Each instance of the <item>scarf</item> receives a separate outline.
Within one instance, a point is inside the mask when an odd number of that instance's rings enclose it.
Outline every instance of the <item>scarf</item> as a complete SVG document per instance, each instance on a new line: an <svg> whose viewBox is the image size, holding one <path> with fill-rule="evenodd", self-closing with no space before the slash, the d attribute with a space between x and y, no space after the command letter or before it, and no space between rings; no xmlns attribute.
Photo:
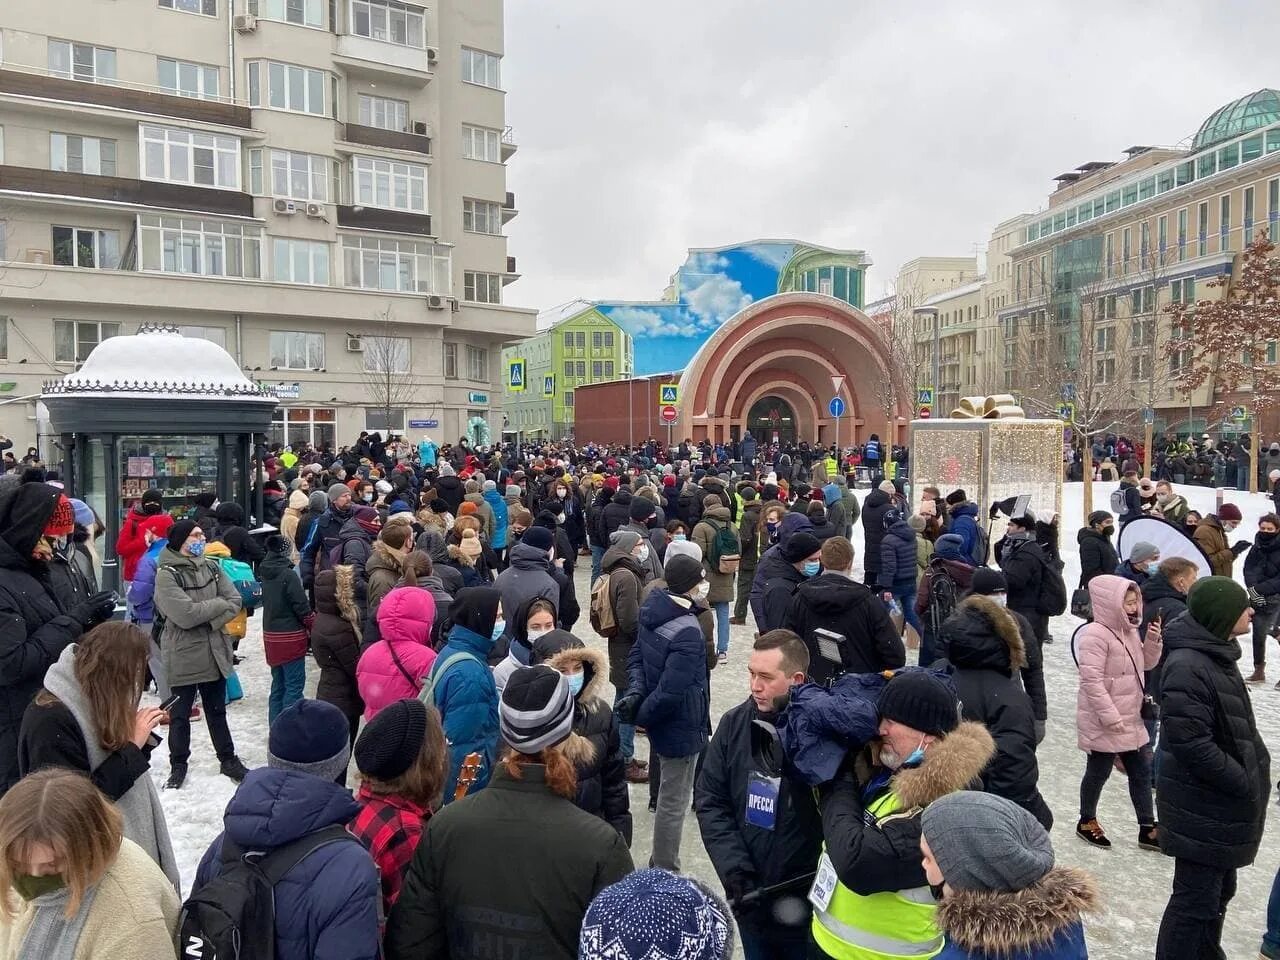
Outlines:
<svg viewBox="0 0 1280 960"><path fill-rule="evenodd" d="M154 782L148 772L137 778L130 789L115 802L124 820L124 836L140 846L157 864L176 890L180 892L180 875L171 843L164 814ZM70 711L81 729L91 770L96 770L110 755L102 747L98 730L91 717L89 706L74 673L74 661L77 644L65 647L57 662L46 673L44 687Z"/></svg>
<svg viewBox="0 0 1280 960"><path fill-rule="evenodd" d="M71 891L65 887L36 898L30 902L33 913L32 919L17 955L17 960L74 960L76 948L94 901L97 890L96 886L87 890L77 913L68 921L65 914Z"/></svg>

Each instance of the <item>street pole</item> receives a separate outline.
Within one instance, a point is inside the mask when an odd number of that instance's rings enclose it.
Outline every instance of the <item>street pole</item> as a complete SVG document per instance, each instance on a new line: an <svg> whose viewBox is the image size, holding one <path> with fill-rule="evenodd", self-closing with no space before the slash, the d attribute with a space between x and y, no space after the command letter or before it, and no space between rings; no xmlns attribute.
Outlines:
<svg viewBox="0 0 1280 960"><path fill-rule="evenodd" d="M939 399L938 395L941 388L940 377L940 311L933 309L933 334L932 385L935 400Z"/></svg>
<svg viewBox="0 0 1280 960"><path fill-rule="evenodd" d="M1252 412L1252 428L1251 433L1252 437L1249 461L1250 465L1249 492L1253 494L1258 492L1258 483L1260 447L1261 441L1260 420L1256 403Z"/></svg>
<svg viewBox="0 0 1280 960"><path fill-rule="evenodd" d="M1152 475L1151 466L1153 462L1152 454L1153 438L1153 422L1147 421L1144 427L1144 452L1143 475L1149 479L1154 479Z"/></svg>

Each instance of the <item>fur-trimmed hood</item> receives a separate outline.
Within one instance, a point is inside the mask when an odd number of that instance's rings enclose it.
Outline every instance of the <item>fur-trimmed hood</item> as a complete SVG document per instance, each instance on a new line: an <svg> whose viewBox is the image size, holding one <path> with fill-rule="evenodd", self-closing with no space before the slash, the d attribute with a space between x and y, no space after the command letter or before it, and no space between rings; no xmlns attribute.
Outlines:
<svg viewBox="0 0 1280 960"><path fill-rule="evenodd" d="M964 721L952 732L928 747L923 761L919 766L901 769L893 776L889 788L900 800L903 810L922 808L943 796L966 788L977 779L995 753L994 741L984 725L976 722Z"/></svg>
<svg viewBox="0 0 1280 960"><path fill-rule="evenodd" d="M585 674L584 685L577 698L578 704L585 710L593 713L599 704L608 702L604 695L604 689L608 682L608 660L601 651L587 647L574 647L562 650L545 662L559 671L572 664L581 664Z"/></svg>
<svg viewBox="0 0 1280 960"><path fill-rule="evenodd" d="M966 950L986 956L1010 957L1045 948L1072 926L1080 923L1084 914L1099 912L1101 905L1097 884L1090 875L1076 868L1055 867L1037 882L1021 890L1012 892L972 891L948 891L937 909L936 923L950 942Z"/></svg>
<svg viewBox="0 0 1280 960"><path fill-rule="evenodd" d="M943 627L948 659L959 668L997 670L1008 675L1027 666L1026 650L1019 626L1013 615L1005 608L983 595L971 595L958 605L956 613Z"/></svg>
<svg viewBox="0 0 1280 960"><path fill-rule="evenodd" d="M468 556L461 551L459 545L449 544L447 547L447 554L450 561L459 568L464 567L469 567L474 568L476 565L476 558Z"/></svg>
<svg viewBox="0 0 1280 960"><path fill-rule="evenodd" d="M335 601L342 618L350 624L358 642L362 640L362 621L356 601L355 578L355 569L353 565L339 565L334 568L335 584Z"/></svg>

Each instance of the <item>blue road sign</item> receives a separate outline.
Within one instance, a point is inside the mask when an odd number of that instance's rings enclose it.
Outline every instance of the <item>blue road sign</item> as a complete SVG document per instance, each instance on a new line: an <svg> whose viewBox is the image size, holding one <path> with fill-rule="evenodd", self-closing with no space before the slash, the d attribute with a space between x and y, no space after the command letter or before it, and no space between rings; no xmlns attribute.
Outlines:
<svg viewBox="0 0 1280 960"><path fill-rule="evenodd" d="M837 418L842 417L846 410L846 403L841 397L837 396L831 399L829 403L829 411L832 416Z"/></svg>

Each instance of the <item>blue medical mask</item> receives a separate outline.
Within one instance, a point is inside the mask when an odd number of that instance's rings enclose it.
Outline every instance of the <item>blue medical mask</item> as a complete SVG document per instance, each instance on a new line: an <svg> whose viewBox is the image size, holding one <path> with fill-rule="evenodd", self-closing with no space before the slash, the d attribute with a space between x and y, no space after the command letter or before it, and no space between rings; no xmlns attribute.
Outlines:
<svg viewBox="0 0 1280 960"><path fill-rule="evenodd" d="M206 541L195 541L188 545L188 551L191 556L196 557L203 555L206 545Z"/></svg>
<svg viewBox="0 0 1280 960"><path fill-rule="evenodd" d="M815 576L819 573L821 566L820 561L806 561L803 566L803 572L806 577L811 577Z"/></svg>
<svg viewBox="0 0 1280 960"><path fill-rule="evenodd" d="M683 533L678 533L673 535L673 541L687 541L687 536Z"/></svg>
<svg viewBox="0 0 1280 960"><path fill-rule="evenodd" d="M503 634L506 628L506 622L502 618L495 621L491 637L492 640L496 642Z"/></svg>
<svg viewBox="0 0 1280 960"><path fill-rule="evenodd" d="M585 680L585 672L566 675L566 680L572 694L575 698L579 695L583 688Z"/></svg>

